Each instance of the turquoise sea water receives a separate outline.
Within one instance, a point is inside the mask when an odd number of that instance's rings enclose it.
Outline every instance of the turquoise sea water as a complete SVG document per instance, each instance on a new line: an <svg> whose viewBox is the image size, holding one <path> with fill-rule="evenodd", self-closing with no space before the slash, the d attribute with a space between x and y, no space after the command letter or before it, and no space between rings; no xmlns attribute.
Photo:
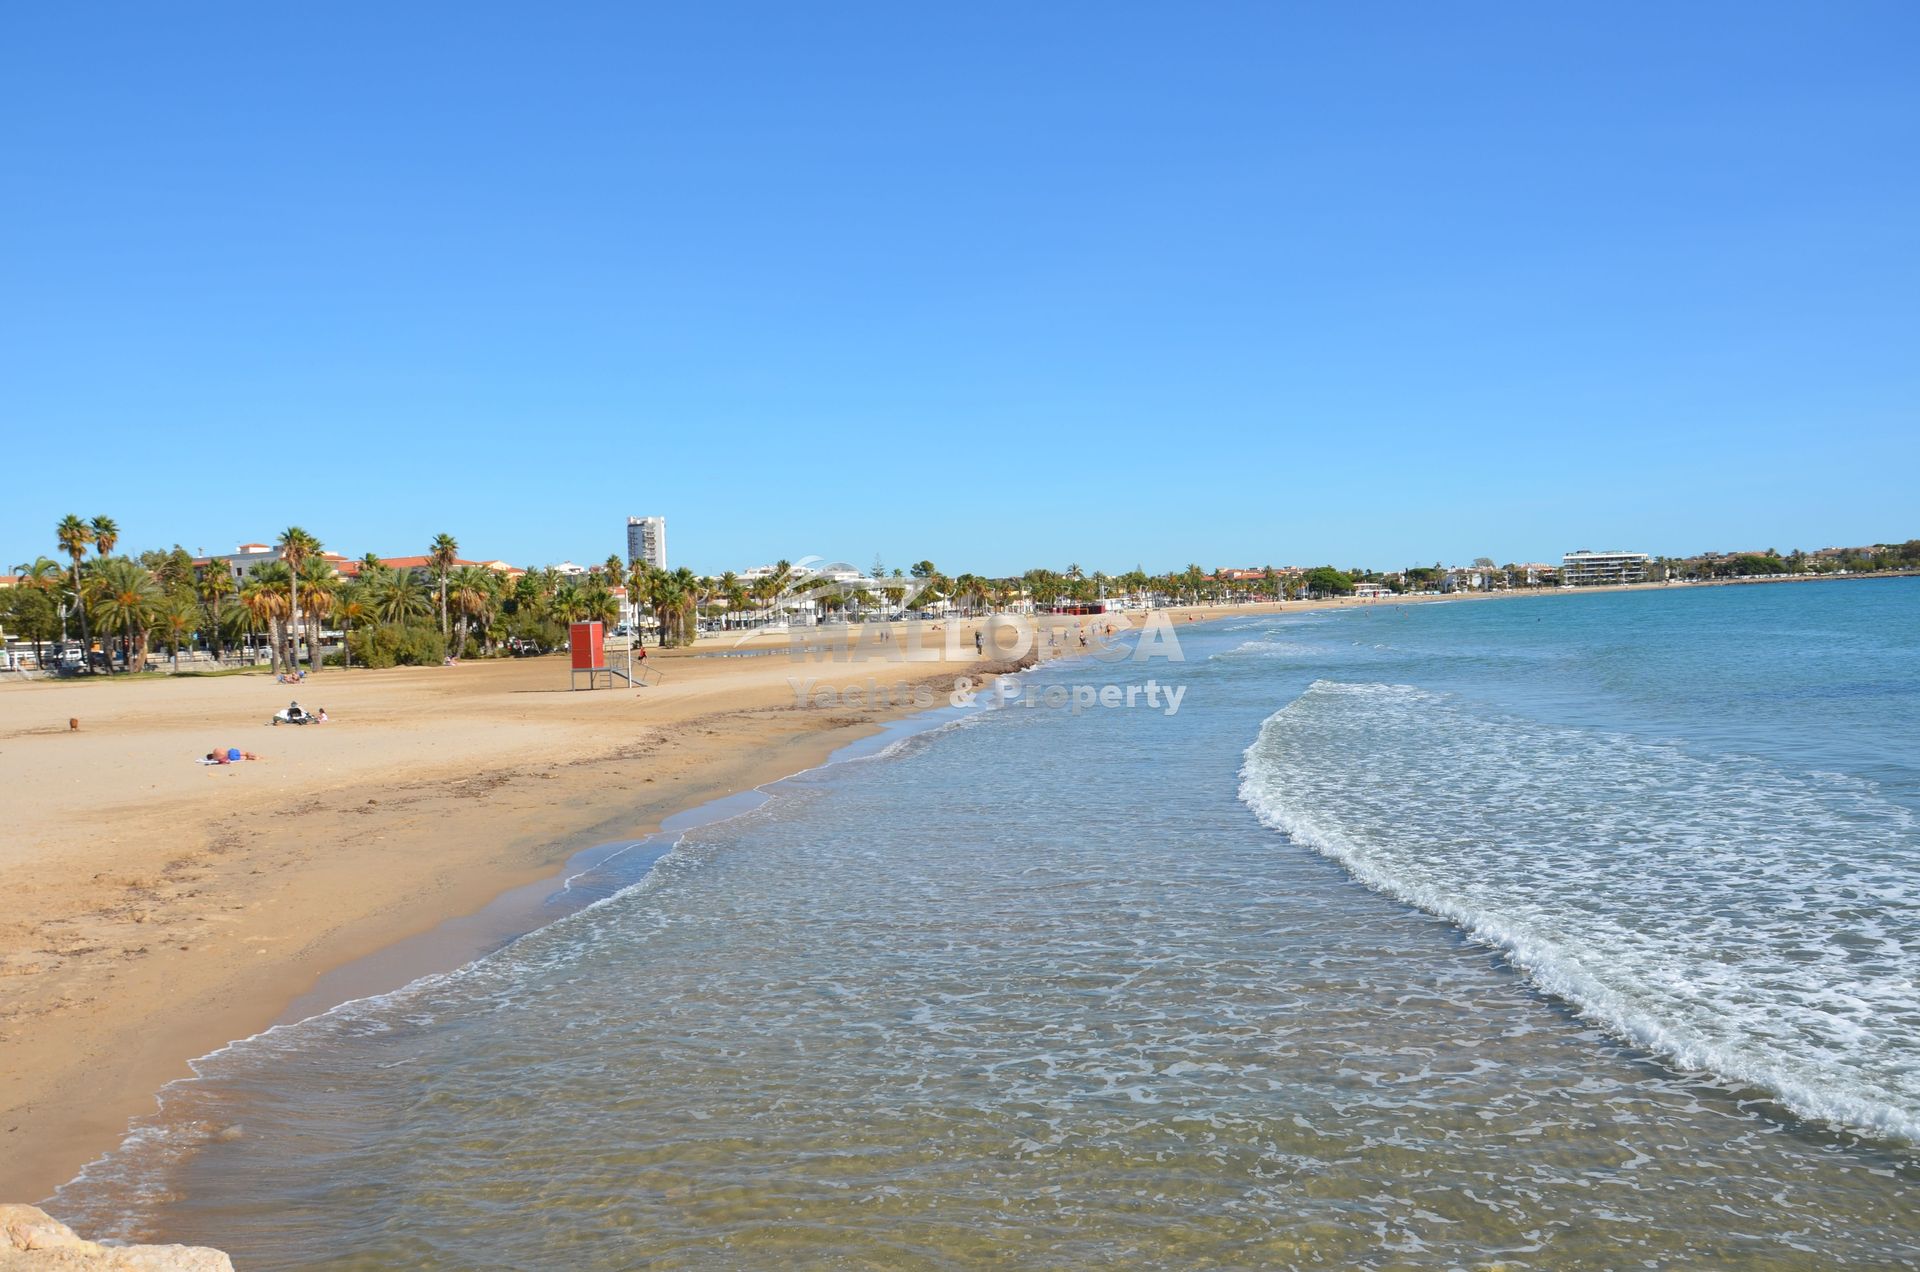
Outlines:
<svg viewBox="0 0 1920 1272"><path fill-rule="evenodd" d="M1751 1267L1913 1266L1920 1104L1920 582L1897 580L1530 598L1253 617L1179 629L1184 662L1051 665L1022 678L1022 702L1053 684L1175 684L1181 709L990 709L779 785L761 808L685 834L637 883L466 968L232 1046L166 1093L162 1113L60 1194L62 1215L95 1229L223 1245L246 1267L1022 1266Z"/></svg>

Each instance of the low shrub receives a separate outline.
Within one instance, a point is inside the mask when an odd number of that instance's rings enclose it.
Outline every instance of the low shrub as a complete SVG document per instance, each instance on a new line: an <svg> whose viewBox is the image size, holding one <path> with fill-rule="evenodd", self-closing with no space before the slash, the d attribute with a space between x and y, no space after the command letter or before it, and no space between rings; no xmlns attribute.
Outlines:
<svg viewBox="0 0 1920 1272"><path fill-rule="evenodd" d="M379 669L402 665L428 666L441 664L445 659L446 643L437 628L427 623L387 624L355 628L348 638L355 662L362 666Z"/></svg>

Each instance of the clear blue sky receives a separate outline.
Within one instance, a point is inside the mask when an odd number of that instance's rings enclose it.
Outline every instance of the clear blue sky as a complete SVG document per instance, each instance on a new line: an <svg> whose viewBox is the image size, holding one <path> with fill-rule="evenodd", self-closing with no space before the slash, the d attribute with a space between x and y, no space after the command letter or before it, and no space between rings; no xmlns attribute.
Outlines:
<svg viewBox="0 0 1920 1272"><path fill-rule="evenodd" d="M673 562L712 572L805 553L1001 573L1037 565L1102 567L1550 558L1569 548L1806 548L1920 534L1920 6L1887 4L643 4L9 5L0 20L0 358L0 566L49 550L61 513L115 515L127 546L227 547L298 522L348 554L417 552L445 529L472 555L539 563L618 551L626 514L666 514Z"/></svg>

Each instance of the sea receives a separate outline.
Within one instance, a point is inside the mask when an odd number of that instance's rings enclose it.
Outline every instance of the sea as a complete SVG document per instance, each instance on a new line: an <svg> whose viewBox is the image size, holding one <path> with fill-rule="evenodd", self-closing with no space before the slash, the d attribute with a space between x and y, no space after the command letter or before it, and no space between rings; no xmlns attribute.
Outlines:
<svg viewBox="0 0 1920 1272"><path fill-rule="evenodd" d="M615 845L552 887L569 911L466 965L275 1028L203 1058L119 1147L62 1189L53 1208L84 1231L221 1246L244 1268L1895 1268L1920 1262L1920 579L1889 579L1573 594L1264 614L1174 626L1120 647L1124 658L1050 661L661 836Z"/></svg>

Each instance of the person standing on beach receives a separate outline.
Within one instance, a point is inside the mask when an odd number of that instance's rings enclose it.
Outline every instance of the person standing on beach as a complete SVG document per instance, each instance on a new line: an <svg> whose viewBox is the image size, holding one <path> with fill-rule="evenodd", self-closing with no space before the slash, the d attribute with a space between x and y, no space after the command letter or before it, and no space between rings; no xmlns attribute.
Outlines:
<svg viewBox="0 0 1920 1272"><path fill-rule="evenodd" d="M974 642L976 646L976 656L981 656L983 653L983 634L977 630L974 634Z"/></svg>

